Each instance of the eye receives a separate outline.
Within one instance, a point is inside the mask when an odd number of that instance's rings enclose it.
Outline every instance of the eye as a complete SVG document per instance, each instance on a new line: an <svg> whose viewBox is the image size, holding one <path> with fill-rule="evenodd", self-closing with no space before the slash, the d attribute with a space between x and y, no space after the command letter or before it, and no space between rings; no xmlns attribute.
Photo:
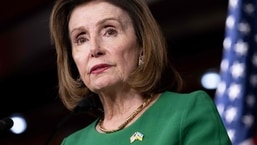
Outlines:
<svg viewBox="0 0 257 145"><path fill-rule="evenodd" d="M106 31L105 35L108 37L111 36L116 36L117 35L117 31L116 30L112 28L108 28Z"/></svg>
<svg viewBox="0 0 257 145"><path fill-rule="evenodd" d="M78 45L80 45L88 41L88 39L83 36L80 36L76 38L75 43Z"/></svg>

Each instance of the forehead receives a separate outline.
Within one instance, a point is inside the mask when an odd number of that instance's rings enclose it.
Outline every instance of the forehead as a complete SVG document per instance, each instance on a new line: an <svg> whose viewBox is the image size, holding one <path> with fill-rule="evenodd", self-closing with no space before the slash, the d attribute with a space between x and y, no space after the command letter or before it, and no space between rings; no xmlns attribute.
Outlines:
<svg viewBox="0 0 257 145"><path fill-rule="evenodd" d="M91 1L75 7L71 14L69 25L75 26L82 22L83 21L87 22L88 23L103 19L109 18L113 18L118 19L124 21L131 21L131 20L127 12L119 7L110 3L103 1Z"/></svg>

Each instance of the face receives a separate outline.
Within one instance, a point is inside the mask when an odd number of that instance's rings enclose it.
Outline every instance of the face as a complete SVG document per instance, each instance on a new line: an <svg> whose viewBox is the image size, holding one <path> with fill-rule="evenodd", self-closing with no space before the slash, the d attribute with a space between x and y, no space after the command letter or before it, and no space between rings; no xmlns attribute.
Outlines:
<svg viewBox="0 0 257 145"><path fill-rule="evenodd" d="M71 15L69 23L69 30L72 47L72 55L77 66L81 77L86 85L91 91L95 92L107 89L107 90L118 88L122 86L126 86L126 81L129 75L137 66L140 49L137 42L135 33L131 19L125 11L109 3L102 1L93 1L75 8Z"/></svg>

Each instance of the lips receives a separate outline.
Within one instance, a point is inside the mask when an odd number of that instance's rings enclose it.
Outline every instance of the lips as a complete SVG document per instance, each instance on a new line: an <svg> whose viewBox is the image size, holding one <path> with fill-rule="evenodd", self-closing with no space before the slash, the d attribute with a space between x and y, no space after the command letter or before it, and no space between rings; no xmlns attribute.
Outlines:
<svg viewBox="0 0 257 145"><path fill-rule="evenodd" d="M98 74L103 72L111 66L107 64L99 64L94 66L90 69L90 74Z"/></svg>

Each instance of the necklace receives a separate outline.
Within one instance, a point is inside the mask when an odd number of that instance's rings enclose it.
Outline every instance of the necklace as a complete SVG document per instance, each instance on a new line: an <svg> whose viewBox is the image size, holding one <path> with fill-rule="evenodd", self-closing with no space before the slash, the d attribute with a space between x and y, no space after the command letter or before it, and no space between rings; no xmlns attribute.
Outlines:
<svg viewBox="0 0 257 145"><path fill-rule="evenodd" d="M126 119L124 123L123 123L116 129L112 130L108 130L103 127L103 117L99 119L99 121L98 125L100 130L105 133L112 133L120 130L124 128L131 120L135 118L137 114L138 114L149 104L152 99L152 95L151 97L145 100L133 113Z"/></svg>

